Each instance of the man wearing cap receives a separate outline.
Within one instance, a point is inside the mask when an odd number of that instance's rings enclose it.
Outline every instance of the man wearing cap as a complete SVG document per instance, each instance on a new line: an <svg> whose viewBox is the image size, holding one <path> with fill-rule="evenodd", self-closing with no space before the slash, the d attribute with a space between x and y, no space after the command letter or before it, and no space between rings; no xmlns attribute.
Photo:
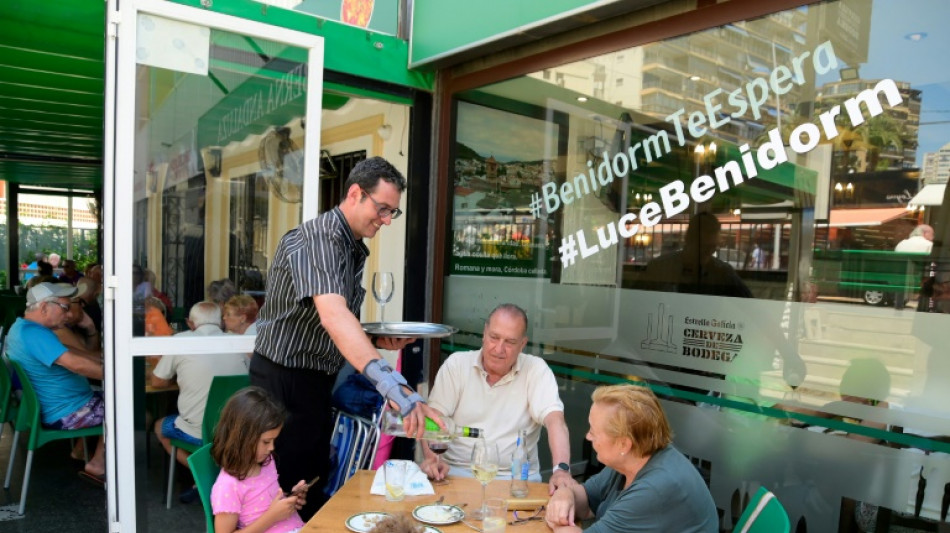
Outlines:
<svg viewBox="0 0 950 533"><path fill-rule="evenodd" d="M33 385L40 402L42 424L52 429L76 429L101 425L104 417L104 405L101 393L92 391L87 378L103 379L102 362L70 350L60 342L53 330L64 326L68 317L71 300L78 290L72 285L43 282L32 287L27 294L27 306L23 318L18 318L9 331L7 344L9 357L19 364ZM103 479L105 471L103 441L100 437L95 453L81 473L91 479Z"/></svg>

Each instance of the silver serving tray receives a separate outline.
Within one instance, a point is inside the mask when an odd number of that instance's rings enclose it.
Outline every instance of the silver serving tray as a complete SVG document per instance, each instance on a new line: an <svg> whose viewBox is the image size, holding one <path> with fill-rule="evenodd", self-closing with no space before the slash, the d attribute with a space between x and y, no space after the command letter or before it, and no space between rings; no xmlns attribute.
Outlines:
<svg viewBox="0 0 950 533"><path fill-rule="evenodd" d="M440 324L420 322L388 322L382 323L377 322L361 324L365 332L371 335L382 337L419 338L442 338L456 333L458 329L451 326Z"/></svg>

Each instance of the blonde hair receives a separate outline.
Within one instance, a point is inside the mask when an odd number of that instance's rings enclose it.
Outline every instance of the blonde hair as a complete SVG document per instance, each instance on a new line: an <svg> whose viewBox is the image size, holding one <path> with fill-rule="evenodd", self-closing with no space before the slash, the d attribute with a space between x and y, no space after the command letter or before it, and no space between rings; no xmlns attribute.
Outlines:
<svg viewBox="0 0 950 533"><path fill-rule="evenodd" d="M649 388L626 384L598 387L592 394L593 403L614 407L614 413L606 419L605 433L610 437L631 439L632 453L642 457L651 455L672 443L672 432L664 412L653 392Z"/></svg>
<svg viewBox="0 0 950 533"><path fill-rule="evenodd" d="M256 301L251 296L244 294L241 294L230 297L224 304L224 311L227 312L230 308L239 314L243 315L249 324L254 322L257 318L259 309Z"/></svg>

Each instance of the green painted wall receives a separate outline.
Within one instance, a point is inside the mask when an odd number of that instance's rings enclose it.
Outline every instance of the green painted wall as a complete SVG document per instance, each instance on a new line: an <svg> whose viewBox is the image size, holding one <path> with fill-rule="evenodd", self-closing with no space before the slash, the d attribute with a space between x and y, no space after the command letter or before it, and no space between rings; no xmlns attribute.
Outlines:
<svg viewBox="0 0 950 533"><path fill-rule="evenodd" d="M411 45L410 65L418 65L427 63L438 57L480 41L491 41L508 32L515 31L524 26L552 17L559 17L563 14L578 10L583 11L615 2L616 0L484 0L476 2L468 0L414 0Z"/></svg>

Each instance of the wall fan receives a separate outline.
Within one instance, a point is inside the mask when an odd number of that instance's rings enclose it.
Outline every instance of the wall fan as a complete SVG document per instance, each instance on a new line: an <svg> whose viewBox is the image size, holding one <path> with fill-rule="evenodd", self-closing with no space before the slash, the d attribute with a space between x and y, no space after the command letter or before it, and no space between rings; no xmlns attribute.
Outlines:
<svg viewBox="0 0 950 533"><path fill-rule="evenodd" d="M259 147L259 157L262 175L273 191L282 200L289 203L300 203L302 199L303 171L303 153L290 138L291 130L287 126L268 131L263 137Z"/></svg>

